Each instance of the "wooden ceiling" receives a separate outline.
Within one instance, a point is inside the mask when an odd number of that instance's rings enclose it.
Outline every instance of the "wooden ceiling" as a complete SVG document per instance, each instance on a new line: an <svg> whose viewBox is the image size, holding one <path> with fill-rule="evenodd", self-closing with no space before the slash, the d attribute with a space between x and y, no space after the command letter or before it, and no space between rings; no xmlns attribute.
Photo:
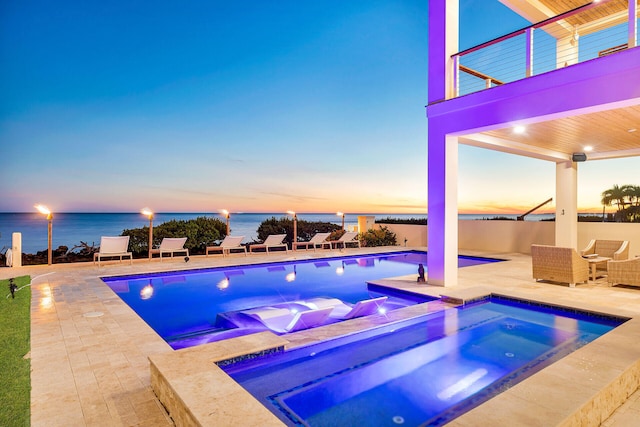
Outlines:
<svg viewBox="0 0 640 427"><path fill-rule="evenodd" d="M560 159L570 157L572 153L584 152L586 146L591 146L594 150L587 155L592 159L599 159L640 155L640 104L628 107L591 113L527 125L524 132L520 134L515 133L513 128L506 128L484 132L474 136L464 137L463 142L473 145L495 145L502 146L504 151L522 153L522 144L532 148L530 155L536 157ZM475 141L483 141L479 144Z"/></svg>
<svg viewBox="0 0 640 427"><path fill-rule="evenodd" d="M627 0L607 0L587 10L568 17L565 21L572 26L580 26L602 20L606 20L613 16L627 11L628 7ZM584 5L592 3L592 0L540 0L540 3L553 12L552 16L556 16Z"/></svg>
<svg viewBox="0 0 640 427"><path fill-rule="evenodd" d="M516 134L512 128L499 129L466 136L461 138L462 143L523 155L557 161L570 158L572 153L585 152L585 146L591 146L594 150L586 155L590 159L602 159L619 157L640 156L640 105L633 105L620 108L590 113L527 125L524 133ZM533 2L526 0L499 0L505 5L532 22L539 22L552 16L556 16L584 5L592 3L592 0L540 0ZM573 25L581 25L595 22L616 14L624 14L628 7L628 0L603 0L596 6L566 19Z"/></svg>

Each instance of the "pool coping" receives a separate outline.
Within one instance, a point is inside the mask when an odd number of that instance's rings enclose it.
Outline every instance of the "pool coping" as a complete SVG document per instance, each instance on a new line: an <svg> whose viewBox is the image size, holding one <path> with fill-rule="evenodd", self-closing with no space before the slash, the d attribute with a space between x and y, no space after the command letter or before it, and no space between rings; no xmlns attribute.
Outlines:
<svg viewBox="0 0 640 427"><path fill-rule="evenodd" d="M484 286L456 291L440 288L446 300L467 303L495 294L542 304L580 310L600 315L630 318L627 322L525 380L448 423L449 426L477 426L480 418L484 425L579 426L602 424L640 385L640 340L630 340L629 337L640 337L640 321L633 313L621 311L612 312L598 306L577 302L569 304L546 298L534 299L529 295ZM314 328L313 338L305 331L280 336L265 332L180 350L173 353L149 356L152 388L174 420L189 419L187 425L228 425L285 426L282 422L219 368L215 362L275 349L294 348L350 333L362 331L364 326L373 327L429 313L429 305L446 303L434 301L400 309L390 313L398 312L390 319L380 315ZM404 282L409 278L396 278L382 281L387 287L393 282ZM609 353L616 350L617 357L612 360ZM565 391L568 386L572 392L568 396ZM224 408L237 408L230 413Z"/></svg>
<svg viewBox="0 0 640 427"><path fill-rule="evenodd" d="M137 258L133 263L108 262L99 268L89 263L57 264L0 269L0 278L16 277L25 274L32 276L31 352L24 357L31 357L31 426L104 425L136 425L142 427L172 426L176 423L169 417L151 388L150 379L149 356L174 352L167 343L163 340L99 278L105 276L135 274L139 272L180 271L187 265L180 259L160 263ZM616 315L623 309L640 318L640 291L639 287L607 286L606 279L587 283L571 288L564 284L533 280L531 274L531 257L525 254L476 251L465 251L460 254L506 259L510 262L471 266L459 269L457 286L439 287L416 283L416 276L395 280L383 280L392 286L433 296L483 285L497 292L541 300L543 294L550 301L576 307L576 301L592 303L597 312L603 306ZM331 257L344 251L326 251L267 255L216 257L193 256L188 264L189 268L251 264L262 259L268 262ZM610 427L634 426L640 409L640 389L614 412L603 425ZM483 414L487 422L477 419L472 425L513 425L502 408ZM343 253L356 254L403 251L401 247L348 249ZM245 413L247 399L239 398L220 410ZM521 399L506 403L520 405L523 412L538 413L540 408ZM573 395L573 380L566 383L548 385ZM621 347L637 353L633 346L625 344L624 339L637 341L637 336L620 334ZM572 372L579 376L598 376L598 367ZM295 337L301 343L313 341L313 331L306 337ZM103 312L102 317L85 317L87 313ZM617 352L607 352L602 354L619 359ZM525 425L545 425L540 422L530 422ZM599 425L599 419L586 425ZM563 405L563 399L558 399L557 405ZM634 356L625 354L626 361Z"/></svg>

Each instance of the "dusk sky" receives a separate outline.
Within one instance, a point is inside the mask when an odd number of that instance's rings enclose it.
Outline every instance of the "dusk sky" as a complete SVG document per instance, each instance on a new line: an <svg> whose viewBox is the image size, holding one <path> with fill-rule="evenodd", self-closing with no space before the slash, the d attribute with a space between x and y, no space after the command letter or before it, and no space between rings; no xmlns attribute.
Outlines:
<svg viewBox="0 0 640 427"><path fill-rule="evenodd" d="M214 212L222 208L235 212L314 212L427 213L427 121L425 115L427 76L427 0L288 1L57 1L9 0L0 2L0 212L33 212L35 203L47 204L54 212L135 212L147 206L158 212ZM555 195L555 164L460 145L459 210L463 213L520 213ZM586 162L579 165L579 211L601 212L600 193L614 185L640 185L640 157ZM528 25L496 0L461 0L461 50Z"/></svg>

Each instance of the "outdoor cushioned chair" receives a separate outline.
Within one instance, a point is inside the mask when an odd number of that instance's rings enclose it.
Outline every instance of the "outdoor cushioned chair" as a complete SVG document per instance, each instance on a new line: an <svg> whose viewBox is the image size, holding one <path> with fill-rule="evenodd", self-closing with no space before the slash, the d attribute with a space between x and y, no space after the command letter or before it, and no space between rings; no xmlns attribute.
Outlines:
<svg viewBox="0 0 640 427"><path fill-rule="evenodd" d="M242 250L246 257L247 253L246 250L246 246L240 245L245 236L226 236L219 246L210 246L206 247L205 255L209 256L210 252L216 252L218 251L222 253L223 257L226 255L230 255L231 251L236 250Z"/></svg>
<svg viewBox="0 0 640 427"><path fill-rule="evenodd" d="M629 241L613 240L600 240L592 239L585 249L581 251L581 255L585 257L590 255L595 256L611 258L613 260L626 260L629 256ZM596 270L607 271L607 261L596 263Z"/></svg>
<svg viewBox="0 0 640 427"><path fill-rule="evenodd" d="M295 250L300 247L304 247L306 251L311 247L315 251L318 246L322 248L326 247L331 248L331 243L327 241L327 239L331 233L316 233L309 241L303 242L295 242L293 245L293 249Z"/></svg>
<svg viewBox="0 0 640 427"><path fill-rule="evenodd" d="M632 259L618 261L614 260L608 261L608 271L607 280L610 286L614 286L617 284L622 284L640 286L640 256Z"/></svg>
<svg viewBox="0 0 640 427"><path fill-rule="evenodd" d="M266 307L258 309L251 309L242 312L258 320L271 330L280 333L288 333L321 325L326 321L333 308L331 307L294 312L285 308Z"/></svg>
<svg viewBox="0 0 640 427"><path fill-rule="evenodd" d="M285 252L288 252L287 244L283 242L286 237L286 234L278 234L276 235L269 235L262 244L256 244L250 245L250 250L248 251L252 254L254 249L265 249L265 251L268 255L270 249L276 248L280 248L280 247L284 248Z"/></svg>
<svg viewBox="0 0 640 427"><path fill-rule="evenodd" d="M160 254L160 260L162 263L163 254L170 254L172 258L175 253L185 253L185 256L189 257L189 250L183 247L187 239L186 237L183 238L163 238L158 249L152 249L151 254Z"/></svg>
<svg viewBox="0 0 640 427"><path fill-rule="evenodd" d="M565 283L569 283L570 287L575 287L575 283L580 283L587 282L589 277L589 265L588 261L580 256L575 249L571 248L531 244L532 268L532 272L534 280L545 280Z"/></svg>
<svg viewBox="0 0 640 427"><path fill-rule="evenodd" d="M362 300L353 305L347 304L340 300L335 298L314 298L304 301L304 304L313 309L319 309L329 307L333 308L329 316L329 317L335 319L345 320L368 315L377 314L380 307L384 304L388 297L385 296L366 300Z"/></svg>
<svg viewBox="0 0 640 427"><path fill-rule="evenodd" d="M361 245L358 236L358 232L345 232L340 238L339 240L330 242L333 247L338 248L341 244L343 248L346 248L347 244L356 244L360 249Z"/></svg>
<svg viewBox="0 0 640 427"><path fill-rule="evenodd" d="M129 242L130 236L102 236L99 251L94 254L93 262L95 263L97 258L99 267L102 258L109 258L118 257L121 263L124 257L129 257L131 265L132 263L132 253L127 251Z"/></svg>

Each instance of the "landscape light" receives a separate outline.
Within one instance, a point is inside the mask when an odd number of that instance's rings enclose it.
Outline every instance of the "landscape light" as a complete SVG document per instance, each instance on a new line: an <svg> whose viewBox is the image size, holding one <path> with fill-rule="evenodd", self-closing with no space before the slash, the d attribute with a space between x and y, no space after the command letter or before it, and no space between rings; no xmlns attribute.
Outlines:
<svg viewBox="0 0 640 427"><path fill-rule="evenodd" d="M46 215L48 222L48 265L52 265L52 221L53 215L51 211L45 206L41 204L36 204L35 207L40 213Z"/></svg>
<svg viewBox="0 0 640 427"><path fill-rule="evenodd" d="M224 216L226 219L226 234L227 236L230 235L230 213L226 209L222 209L221 211L220 209L220 214Z"/></svg>
<svg viewBox="0 0 640 427"><path fill-rule="evenodd" d="M287 211L287 215L288 214L293 216L293 233L292 250L296 251L296 247L295 243L297 242L297 217L296 212L292 211Z"/></svg>
<svg viewBox="0 0 640 427"><path fill-rule="evenodd" d="M153 219L154 213L148 208L142 208L141 213L149 218L149 234L148 253L148 257L150 261L152 258L152 252L153 230Z"/></svg>
<svg viewBox="0 0 640 427"><path fill-rule="evenodd" d="M341 216L342 218L342 230L346 229L345 228L345 214L342 212L337 212L336 214L337 216Z"/></svg>

